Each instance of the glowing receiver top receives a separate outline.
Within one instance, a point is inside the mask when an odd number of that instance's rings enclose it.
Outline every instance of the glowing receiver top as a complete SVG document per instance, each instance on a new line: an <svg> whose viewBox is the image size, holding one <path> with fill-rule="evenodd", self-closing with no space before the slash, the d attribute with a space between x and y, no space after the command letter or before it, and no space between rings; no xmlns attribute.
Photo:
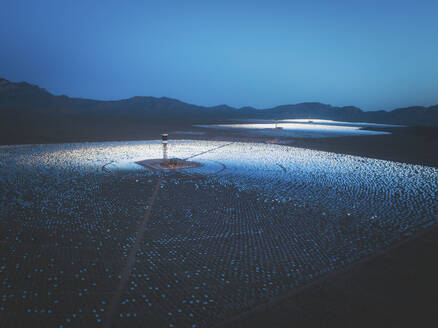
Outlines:
<svg viewBox="0 0 438 328"><path fill-rule="evenodd" d="M168 134L161 134L162 143L165 144L168 142Z"/></svg>

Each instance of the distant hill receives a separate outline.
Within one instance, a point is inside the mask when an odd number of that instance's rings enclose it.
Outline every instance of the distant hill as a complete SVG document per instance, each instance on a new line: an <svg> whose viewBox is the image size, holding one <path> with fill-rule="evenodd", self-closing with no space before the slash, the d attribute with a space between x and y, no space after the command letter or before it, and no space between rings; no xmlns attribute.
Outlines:
<svg viewBox="0 0 438 328"><path fill-rule="evenodd" d="M303 103L301 104L280 106L266 110L265 118L313 118L326 119L350 122L365 122L376 123L399 124L411 126L423 125L426 126L438 126L438 105L427 107L420 106L396 109L391 111L365 111L353 106L339 107L318 103Z"/></svg>
<svg viewBox="0 0 438 328"><path fill-rule="evenodd" d="M314 118L347 121L385 123L409 125L419 125L438 126L438 106L424 107L420 106L396 109L391 111L363 111L356 107L339 107L318 103L305 103L279 106L274 108L259 110L251 107L235 108L225 105L210 107L193 105L169 98L143 97L136 97L115 101L103 101L70 97L63 95L59 96L53 95L43 88L25 82L15 83L0 78L0 138L5 139L15 138L19 135L26 140L27 135L30 141L36 135L41 141L49 140L55 135L62 135L76 140L78 136L89 137L106 135L111 134L123 136L130 132L134 136L146 128L158 128L157 123L170 125L216 122L222 122L232 119L239 119L248 118L255 119Z"/></svg>
<svg viewBox="0 0 438 328"><path fill-rule="evenodd" d="M60 96L53 95L43 88L23 82L19 83L13 83L0 78L0 115L10 115L14 117L23 115L36 118L40 116L51 118L91 118L96 116L103 119L102 115L107 118L114 117L118 118L135 117L151 121L167 119L171 121L191 120L198 121L224 119L238 116L251 110L240 110L227 106L203 107L185 103L178 100L164 97L160 98L152 97L136 97L115 101L103 101L69 97L64 95Z"/></svg>

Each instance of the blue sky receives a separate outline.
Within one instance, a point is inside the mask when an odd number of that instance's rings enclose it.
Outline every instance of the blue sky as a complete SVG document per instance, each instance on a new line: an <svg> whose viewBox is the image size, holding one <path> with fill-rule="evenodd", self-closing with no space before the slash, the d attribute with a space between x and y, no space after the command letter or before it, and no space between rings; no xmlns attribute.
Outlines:
<svg viewBox="0 0 438 328"><path fill-rule="evenodd" d="M405 106L438 104L438 1L373 1L338 0L326 1L207 1L161 1L3 0L0 5L0 76L13 81L27 81L44 87L55 94L101 99L121 99L138 95L151 96L166 96L201 105L227 104L238 107L247 105L263 108L283 104L316 101L340 106L355 105L366 110L389 109Z"/></svg>

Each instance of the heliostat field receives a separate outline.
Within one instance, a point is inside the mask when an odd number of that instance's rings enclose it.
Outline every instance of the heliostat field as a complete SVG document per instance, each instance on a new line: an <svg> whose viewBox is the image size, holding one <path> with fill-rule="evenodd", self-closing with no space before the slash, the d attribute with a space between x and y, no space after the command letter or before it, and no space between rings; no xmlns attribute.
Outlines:
<svg viewBox="0 0 438 328"><path fill-rule="evenodd" d="M205 327L220 323L234 315L374 253L435 224L438 218L438 169L276 145L185 140L169 143L169 156L197 161L202 166L185 170L149 171L134 162L161 157L161 145L158 141L91 143L0 147L0 247L2 256L0 260L0 326L66 327L79 326L143 326L145 322L159 326Z"/></svg>

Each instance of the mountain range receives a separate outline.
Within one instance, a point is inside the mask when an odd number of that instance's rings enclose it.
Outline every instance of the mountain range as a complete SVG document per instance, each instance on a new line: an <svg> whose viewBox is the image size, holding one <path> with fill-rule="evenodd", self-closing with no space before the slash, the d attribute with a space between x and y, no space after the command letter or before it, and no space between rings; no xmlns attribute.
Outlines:
<svg viewBox="0 0 438 328"><path fill-rule="evenodd" d="M0 127L2 131L0 138L9 138L13 135L37 135L49 137L55 134L85 135L90 134L97 136L105 130L108 135L108 129L115 131L126 128L133 132L159 124L166 124L170 125L216 122L225 122L231 119L286 119L300 118L325 119L352 122L365 122L399 124L413 126L438 126L438 105L428 107L416 106L396 109L389 111L364 111L354 106L338 107L320 103L303 103L292 105L284 105L266 109L256 109L252 107L235 108L225 105L209 107L193 105L172 98L138 97L114 101L104 101L69 97L64 95L53 95L45 89L25 82L16 83L0 78Z"/></svg>

